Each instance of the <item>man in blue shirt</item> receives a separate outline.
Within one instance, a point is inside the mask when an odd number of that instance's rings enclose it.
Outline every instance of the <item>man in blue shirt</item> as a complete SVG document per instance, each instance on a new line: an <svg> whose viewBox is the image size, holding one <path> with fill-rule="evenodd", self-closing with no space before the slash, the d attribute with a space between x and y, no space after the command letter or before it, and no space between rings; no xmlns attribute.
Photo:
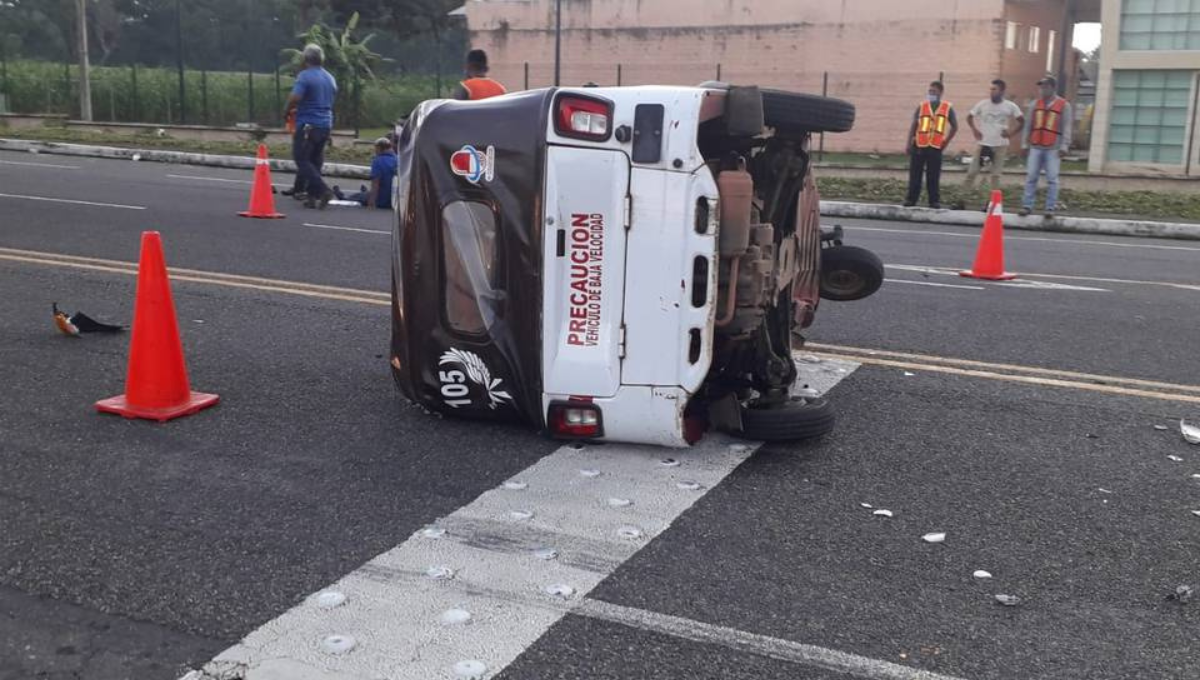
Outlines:
<svg viewBox="0 0 1200 680"><path fill-rule="evenodd" d="M301 182L308 194L307 207L325 208L334 195L321 178L325 147L328 142L333 123L333 108L337 93L337 83L333 76L323 68L324 54L319 45L309 44L303 50L305 69L298 74L285 111L285 119L294 109L296 130L293 141L293 155Z"/></svg>
<svg viewBox="0 0 1200 680"><path fill-rule="evenodd" d="M382 209L392 209L394 179L396 177L398 160L390 139L384 137L378 139L375 143L376 154L372 162L370 178L371 182L370 188L363 186L361 191L350 195L343 195L339 187L335 186L333 190L340 200L356 201L364 206L371 206Z"/></svg>

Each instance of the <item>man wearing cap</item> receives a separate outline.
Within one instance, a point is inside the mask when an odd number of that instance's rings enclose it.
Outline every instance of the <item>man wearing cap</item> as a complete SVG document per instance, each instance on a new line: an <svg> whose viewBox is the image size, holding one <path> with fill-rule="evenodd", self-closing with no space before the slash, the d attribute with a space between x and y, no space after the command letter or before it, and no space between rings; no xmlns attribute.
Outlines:
<svg viewBox="0 0 1200 680"><path fill-rule="evenodd" d="M506 88L499 82L486 76L489 69L487 56L485 51L477 49L468 53L464 69L466 77L455 89L453 98L459 100L480 100L502 95L507 93Z"/></svg>
<svg viewBox="0 0 1200 680"><path fill-rule="evenodd" d="M1041 96L1028 107L1022 142L1023 152L1027 154L1027 176L1020 215L1028 215L1033 211L1040 174L1044 171L1047 179L1047 191L1045 207L1045 216L1052 217L1056 211L1061 161L1070 148L1073 124L1072 107L1066 100L1056 94L1057 83L1055 77L1047 76L1038 81Z"/></svg>

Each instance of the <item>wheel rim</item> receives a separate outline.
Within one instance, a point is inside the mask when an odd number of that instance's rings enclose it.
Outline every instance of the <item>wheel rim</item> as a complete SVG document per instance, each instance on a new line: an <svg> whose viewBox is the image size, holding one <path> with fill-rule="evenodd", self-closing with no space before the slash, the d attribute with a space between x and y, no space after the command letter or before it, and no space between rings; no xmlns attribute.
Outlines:
<svg viewBox="0 0 1200 680"><path fill-rule="evenodd" d="M840 295L851 295L855 294L863 289L866 283L864 278L860 275L850 270L837 270L828 272L824 278L824 288L828 291Z"/></svg>

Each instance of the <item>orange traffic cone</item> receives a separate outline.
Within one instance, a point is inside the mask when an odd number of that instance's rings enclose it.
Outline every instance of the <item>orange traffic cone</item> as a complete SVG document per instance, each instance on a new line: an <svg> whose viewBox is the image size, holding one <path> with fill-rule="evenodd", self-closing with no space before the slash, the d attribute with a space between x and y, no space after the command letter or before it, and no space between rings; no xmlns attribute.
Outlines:
<svg viewBox="0 0 1200 680"><path fill-rule="evenodd" d="M284 218L284 214L276 212L271 182L267 149L266 144L260 144L258 148L253 186L248 210L239 213L240 216L247 217L269 219Z"/></svg>
<svg viewBox="0 0 1200 680"><path fill-rule="evenodd" d="M1002 201L1002 191L993 190L973 269L959 272L961 276L988 280L1008 280L1016 278L1016 274L1008 273L1004 271Z"/></svg>
<svg viewBox="0 0 1200 680"><path fill-rule="evenodd" d="M137 284L135 311L131 341L125 394L97 402L95 406L99 412L119 414L125 417L164 421L194 413L218 402L218 395L192 392L190 388L159 232L143 232Z"/></svg>

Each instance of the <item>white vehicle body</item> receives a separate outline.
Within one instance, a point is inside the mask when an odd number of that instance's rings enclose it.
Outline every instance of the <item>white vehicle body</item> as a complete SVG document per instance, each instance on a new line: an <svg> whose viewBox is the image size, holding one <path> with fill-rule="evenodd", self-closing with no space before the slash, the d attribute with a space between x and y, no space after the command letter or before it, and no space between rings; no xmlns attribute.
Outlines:
<svg viewBox="0 0 1200 680"><path fill-rule="evenodd" d="M684 408L705 378L711 362L717 287L717 223L719 196L716 182L696 143L705 101L720 94L703 88L673 87L581 88L580 95L604 97L614 103L612 127L633 126L638 104L661 104L665 110L663 154L657 163L632 163L627 146L614 139L593 143L559 136L552 121L547 130L545 274L543 344L544 405L583 397L592 400L604 414L604 439L685 447ZM693 305L693 270L696 258L707 259L709 276L700 305ZM699 199L706 199L710 207L703 232L693 229ZM556 231L565 230L565 256L558 256ZM693 333L700 334L700 356L691 361Z"/></svg>

